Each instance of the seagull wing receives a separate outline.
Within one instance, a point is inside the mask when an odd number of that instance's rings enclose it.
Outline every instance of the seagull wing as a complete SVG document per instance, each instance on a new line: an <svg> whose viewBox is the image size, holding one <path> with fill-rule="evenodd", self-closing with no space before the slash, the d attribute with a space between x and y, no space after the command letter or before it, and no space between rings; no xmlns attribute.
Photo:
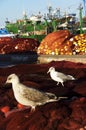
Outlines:
<svg viewBox="0 0 86 130"><path fill-rule="evenodd" d="M49 98L47 94L38 90L34 89L35 88L30 88L23 86L20 92L23 97L24 95L24 98L28 98L26 99L34 101L37 102L39 102L41 100L42 101L50 99Z"/></svg>
<svg viewBox="0 0 86 130"><path fill-rule="evenodd" d="M57 77L58 77L64 80L65 79L67 79L67 75L63 73L59 72L57 72Z"/></svg>
<svg viewBox="0 0 86 130"><path fill-rule="evenodd" d="M75 80L75 78L73 76L64 74L64 73L57 72L57 76L60 77L63 81L68 80Z"/></svg>

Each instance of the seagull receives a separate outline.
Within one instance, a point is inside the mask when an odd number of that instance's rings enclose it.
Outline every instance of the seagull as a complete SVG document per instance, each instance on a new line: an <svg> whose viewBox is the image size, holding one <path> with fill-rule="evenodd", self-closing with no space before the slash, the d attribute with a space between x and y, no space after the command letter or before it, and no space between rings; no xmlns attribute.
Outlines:
<svg viewBox="0 0 86 130"><path fill-rule="evenodd" d="M21 83L20 82L19 78L16 74L12 74L8 76L6 82L7 83L12 83L12 87L15 99L17 100L17 102L23 105L27 106L31 106L32 109L35 110L35 107L38 106L43 105L47 103L57 101L62 98L66 98L64 97L59 97L57 98L55 94L51 93L43 92L33 88L28 87L25 85Z"/></svg>
<svg viewBox="0 0 86 130"><path fill-rule="evenodd" d="M73 76L69 75L67 75L63 73L57 71L56 72L54 67L50 67L47 73L51 72L50 73L50 76L53 80L57 82L57 84L58 86L60 82L62 85L63 86L65 85L63 83L68 80L75 80L75 78Z"/></svg>

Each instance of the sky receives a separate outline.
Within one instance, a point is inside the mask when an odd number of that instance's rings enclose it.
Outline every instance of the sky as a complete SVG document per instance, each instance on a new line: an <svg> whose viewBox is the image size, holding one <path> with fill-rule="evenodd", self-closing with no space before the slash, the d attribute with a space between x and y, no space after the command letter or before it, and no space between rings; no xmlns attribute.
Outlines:
<svg viewBox="0 0 86 130"><path fill-rule="evenodd" d="M83 0L0 0L0 26L5 26L5 22L7 18L10 22L15 22L16 20L24 18L23 17L23 12L25 11L28 17L28 19L31 15L32 14L36 14L37 16L38 12L42 12L40 13L43 14L48 13L48 7L49 5L53 7L52 8L55 10L56 8L60 8L60 10L62 14L66 12L69 13L76 13L78 18L79 13L79 9L78 9L80 4L84 5L83 4Z"/></svg>

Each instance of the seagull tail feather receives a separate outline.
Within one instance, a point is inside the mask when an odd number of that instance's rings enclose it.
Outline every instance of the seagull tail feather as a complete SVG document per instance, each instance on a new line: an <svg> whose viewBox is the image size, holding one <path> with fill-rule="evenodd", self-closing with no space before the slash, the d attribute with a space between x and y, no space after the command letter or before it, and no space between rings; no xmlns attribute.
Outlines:
<svg viewBox="0 0 86 130"><path fill-rule="evenodd" d="M57 99L56 95L52 93L45 93L48 95L49 99Z"/></svg>
<svg viewBox="0 0 86 130"><path fill-rule="evenodd" d="M68 74L68 79L71 80L75 80L75 78L73 76L69 75Z"/></svg>
<svg viewBox="0 0 86 130"><path fill-rule="evenodd" d="M53 102L58 101L62 99L67 99L69 97L57 97L55 94L51 93L45 93L49 96L49 100L46 102Z"/></svg>

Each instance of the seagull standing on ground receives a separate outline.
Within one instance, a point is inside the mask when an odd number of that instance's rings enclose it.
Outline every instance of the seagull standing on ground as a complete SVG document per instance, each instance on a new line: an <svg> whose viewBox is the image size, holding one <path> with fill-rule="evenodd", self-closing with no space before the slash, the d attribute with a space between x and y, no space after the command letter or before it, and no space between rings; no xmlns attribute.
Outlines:
<svg viewBox="0 0 86 130"><path fill-rule="evenodd" d="M34 109L35 111L35 107L41 105L43 105L47 103L57 101L62 98L65 98L63 97L58 97L58 99L55 95L55 94L52 93L42 92L36 89L28 87L21 83L20 84L19 78L16 74L12 74L8 76L7 79L6 83L12 83L12 87L14 94L15 99L21 104L27 106L31 106L33 110Z"/></svg>
<svg viewBox="0 0 86 130"><path fill-rule="evenodd" d="M57 82L57 86L60 82L61 83L63 87L65 85L63 83L68 80L75 80L75 78L73 76L69 75L67 75L63 73L57 71L56 72L54 67L50 67L47 73L51 72L50 73L50 76L53 80Z"/></svg>

